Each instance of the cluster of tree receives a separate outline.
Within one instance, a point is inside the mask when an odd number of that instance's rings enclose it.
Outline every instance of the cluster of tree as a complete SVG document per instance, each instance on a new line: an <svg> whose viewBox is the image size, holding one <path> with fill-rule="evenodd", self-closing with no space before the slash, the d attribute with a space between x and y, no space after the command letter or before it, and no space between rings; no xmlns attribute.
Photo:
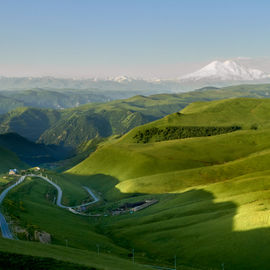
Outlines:
<svg viewBox="0 0 270 270"><path fill-rule="evenodd" d="M232 132L241 129L241 126L215 127L207 127L201 126L203 127L195 126L180 126L176 127L171 125L170 127L160 128L155 127L143 130L144 131L138 131L133 138L134 138L137 143L147 143L151 141L156 142L169 140L189 138L193 137L197 137L212 136Z"/></svg>
<svg viewBox="0 0 270 270"><path fill-rule="evenodd" d="M62 269L69 270L74 270L78 269L83 270L97 270L95 269L97 268L84 266L62 261L56 260L57 259L39 257L28 255L15 254L1 251L0 254L0 269L11 269L38 270L43 269L58 270Z"/></svg>
<svg viewBox="0 0 270 270"><path fill-rule="evenodd" d="M0 255L0 265L1 265L0 269L15 269L34 270L43 269L58 270L62 269L69 270L74 270L78 269L83 270L94 270L97 268L80 265L79 265L68 262L60 261L55 259L49 258L36 257L28 255L15 254L7 252L2 252L1 250Z"/></svg>

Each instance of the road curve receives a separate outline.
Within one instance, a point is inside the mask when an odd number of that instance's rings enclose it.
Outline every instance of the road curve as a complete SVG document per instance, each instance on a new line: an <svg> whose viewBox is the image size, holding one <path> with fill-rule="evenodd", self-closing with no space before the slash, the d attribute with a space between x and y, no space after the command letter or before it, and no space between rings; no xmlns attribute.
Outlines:
<svg viewBox="0 0 270 270"><path fill-rule="evenodd" d="M95 195L88 187L84 186L83 187L89 194L94 200L90 202L84 204L73 206L65 206L61 203L62 199L62 195L63 193L61 187L59 186L55 183L46 177L39 175L30 174L26 176L34 177L38 177L46 181L52 185L56 188L58 192L57 196L56 205L62 208L68 209L72 208L76 208L84 206L90 205L99 201L99 198L95 196Z"/></svg>
<svg viewBox="0 0 270 270"><path fill-rule="evenodd" d="M11 232L4 216L0 210L0 224L2 235L4 238L13 239L13 236ZM0 207L2 203L8 192L13 188L18 185L22 182L24 181L25 177L26 176L22 176L16 183L10 186L3 191L0 195Z"/></svg>
<svg viewBox="0 0 270 270"><path fill-rule="evenodd" d="M5 197L6 197L9 191L24 181L26 176L33 177L38 177L46 181L50 184L54 186L57 190L58 191L56 205L60 207L65 209L72 210L72 208L75 208L90 205L95 203L99 201L99 199L88 187L84 186L82 187L93 197L93 201L81 205L73 206L66 206L62 205L61 200L62 202L62 195L63 193L61 188L55 183L49 179L41 175L38 175L30 174L25 176L21 176L19 180L14 184L5 189L0 195L0 207ZM0 210L0 226L3 238L14 239L14 238L11 232L4 216Z"/></svg>

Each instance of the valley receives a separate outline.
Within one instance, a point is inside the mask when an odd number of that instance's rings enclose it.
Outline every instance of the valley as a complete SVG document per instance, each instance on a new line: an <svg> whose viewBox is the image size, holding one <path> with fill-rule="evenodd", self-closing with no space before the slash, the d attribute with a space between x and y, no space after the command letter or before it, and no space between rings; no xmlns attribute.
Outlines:
<svg viewBox="0 0 270 270"><path fill-rule="evenodd" d="M62 264L71 263L95 269L147 269L157 267L174 269L177 257L177 269L222 269L223 264L228 269L268 269L269 200L270 124L269 120L270 100L266 98L269 85L257 86L240 86L224 89L208 88L185 94L168 94L146 97L140 96L102 104L91 104L76 108L60 111L37 109L44 114L49 113L52 122L45 127L39 138L24 134L24 129L19 130L20 135L15 134L11 124L15 115L17 121L25 121L24 114L28 109L19 115L16 111L1 116L1 128L9 126L0 137L0 152L5 162L1 163L1 193L25 175L25 180L10 190L3 201L1 210L13 235L16 240L0 239L0 252L9 252L6 257L18 252L24 256L34 255L36 259L51 258ZM80 128L87 125L83 118L89 114L100 125L100 116L108 115L111 131L107 133L98 132L91 134L88 129L80 138L73 137ZM66 133L66 145L57 140L57 131ZM127 113L142 115L139 121L127 120ZM10 168L16 168L21 172L16 176L6 176ZM47 235L48 244L41 243L37 235ZM41 166L42 180L39 175L32 166ZM68 147L73 150L66 155L60 155ZM35 114L26 119L39 119L39 114ZM51 131L52 137L48 142L44 139ZM49 170L47 161L55 166ZM70 211L68 206L79 206ZM41 155L49 157L45 162ZM64 255L72 250L72 256ZM231 94L239 98L229 98Z"/></svg>
<svg viewBox="0 0 270 270"><path fill-rule="evenodd" d="M270 1L228 0L212 1L146 0L67 0L25 1L0 1L0 266L0 270L270 270L270 50L269 19Z"/></svg>

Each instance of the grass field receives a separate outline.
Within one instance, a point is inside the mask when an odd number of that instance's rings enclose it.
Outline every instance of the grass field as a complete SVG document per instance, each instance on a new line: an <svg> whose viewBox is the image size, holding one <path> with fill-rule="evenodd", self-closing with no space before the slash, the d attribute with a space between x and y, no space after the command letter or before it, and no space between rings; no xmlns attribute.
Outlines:
<svg viewBox="0 0 270 270"><path fill-rule="evenodd" d="M257 130L247 128L255 122L250 118L250 123L242 130L216 136L205 137L166 141L155 143L139 144L133 142L133 135L136 128L118 140L103 145L87 159L70 170L67 173L83 177L89 176L89 183L93 181L94 187L102 191L109 200L121 193L150 193L169 192L194 186L228 179L254 171L260 171L268 169L268 154L270 138L267 120L269 116L263 112L270 106L270 101L266 101L261 105L263 101L247 99L250 110L254 113L253 118L257 120L260 126ZM242 117L235 118L233 122L227 116L227 124L223 118L221 111L220 104L224 105L224 101L210 102L209 107L218 107L218 111L214 125L216 125L219 118L223 125L230 124L242 125ZM234 115L234 110L243 110L243 115L247 114L247 105L237 106L238 100L230 100L228 107L234 107L229 112ZM202 112L194 114L195 123L189 120L188 125L195 125L198 117L205 118L209 112L204 113L206 105L202 102ZM174 116L179 120L178 125L182 125L181 119L185 119L184 111L189 111L189 106L179 115ZM148 126L161 125L165 126L168 121L160 120L147 125ZM98 181L106 178L112 185L98 185ZM262 111L255 111L258 106L265 107ZM224 114L228 115L229 109L224 106ZM173 114L165 119L173 118ZM202 119L200 125L204 124Z"/></svg>
<svg viewBox="0 0 270 270"><path fill-rule="evenodd" d="M102 270L100 269L108 270L129 269L133 270L146 269L145 267L138 265L133 265L130 259L128 260L123 259L107 254L100 253L98 257L97 252L93 252L86 250L77 249L69 247L65 247L56 245L46 245L38 243L24 241L20 241L8 240L0 238L0 261L2 256L1 252L8 252L11 254L9 258L14 258L14 254L15 254L17 261L20 255L34 256L38 261L42 259L45 261L46 269L74 269L66 263L74 263L78 270L84 267L90 267L88 268L93 269ZM27 267L23 269L33 269L28 263L26 258L22 258L23 263ZM56 265L52 264L48 264L48 262L51 262L51 258L58 261L58 268L55 268ZM16 269L21 269L22 264ZM16 254L21 254L17 257Z"/></svg>
<svg viewBox="0 0 270 270"><path fill-rule="evenodd" d="M0 251L7 251L12 253L8 256L12 257L14 252L26 255L31 255L43 258L51 258L60 260L59 265L65 269L69 269L64 262L79 263L99 269L147 269L142 264L157 264L171 266L170 261L168 262L146 256L145 252L136 251L136 262L141 265L132 265L130 255L133 248L121 243L116 243L108 236L103 231L99 224L106 224L111 217L99 217L93 218L74 215L68 211L59 208L52 203L55 190L47 183L37 178L30 178L28 177L23 184L17 187L10 192L4 203L4 208L9 217L13 222L13 227L18 226L27 230L30 235L37 231L44 231L50 234L53 242L49 245L23 241L17 241L13 244L9 240L0 239L1 246ZM71 189L76 186L66 178L54 175L55 180L65 190ZM97 246L99 246L101 256L97 256ZM31 261L31 258L23 257L20 260ZM46 264L46 260L38 258L36 260L40 260ZM179 269L189 269L184 266L180 266ZM67 252L71 252L73 256L67 256ZM65 185L63 181L67 181L70 185ZM24 240L20 233L19 235L20 239ZM23 252L20 251L20 247L23 247ZM75 192L79 197L79 192ZM71 202L66 199L66 203ZM34 247L35 252L31 252ZM77 203L81 202L78 198ZM53 174L50 174L51 179ZM50 196L45 195L50 194Z"/></svg>
<svg viewBox="0 0 270 270"><path fill-rule="evenodd" d="M27 165L18 158L15 154L8 150L4 148L0 147L0 160L1 158L0 167L0 173L6 173L12 168L23 169L27 167Z"/></svg>
<svg viewBox="0 0 270 270"><path fill-rule="evenodd" d="M52 204L54 190L47 184L38 179L29 179L21 186L11 192L5 202L5 209L23 226L46 231L52 235L52 248L64 249L67 238L69 247L94 254L98 244L105 255L129 259L131 249L135 249L136 260L140 262L173 267L175 255L180 269L191 267L199 269L223 269L239 269L243 270L252 269L268 270L270 266L268 255L270 251L270 131L269 120L270 100L243 98L192 104L178 114L173 114L162 119L134 129L120 138L115 138L102 142L92 154L78 165L62 174L47 171L48 176L63 188L63 203L69 205L79 204L88 197L81 185L87 185L103 199L94 208L101 212L126 203L140 201L147 199L158 199L158 203L146 209L132 214L128 213L117 216L104 216L92 219L78 216L58 208ZM241 130L219 135L144 143L136 143L133 136L140 130L144 130L150 127L165 127L170 126L240 126ZM39 244L20 242L26 245ZM117 269L132 269L127 266ZM57 259L62 257L45 255ZM17 211L21 204L23 211Z"/></svg>
<svg viewBox="0 0 270 270"><path fill-rule="evenodd" d="M209 268L222 269L223 262L226 269L269 269L268 257L270 242L269 218L270 172L270 133L269 124L270 100L252 99L231 99L219 101L192 104L178 114L170 115L162 119L134 129L118 140L100 146L90 157L67 172L66 175L79 179L88 179L89 185L102 193L109 203L120 200L139 200L145 197L158 199L159 203L138 213L113 217L99 224L100 231L112 238L119 246L134 247L139 252L145 253L147 257L171 264L175 254L183 264ZM171 126L241 126L241 130L226 134L215 136L145 143L136 143L133 138L137 131L153 127Z"/></svg>

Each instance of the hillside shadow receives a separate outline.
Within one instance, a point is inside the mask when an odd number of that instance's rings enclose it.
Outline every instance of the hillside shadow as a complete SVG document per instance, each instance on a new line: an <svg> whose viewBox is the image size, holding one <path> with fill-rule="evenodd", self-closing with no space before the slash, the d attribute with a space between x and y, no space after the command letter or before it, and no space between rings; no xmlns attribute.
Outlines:
<svg viewBox="0 0 270 270"><path fill-rule="evenodd" d="M98 230L110 238L118 245L128 249L135 248L138 253L144 254L155 261L172 263L171 259L176 254L180 264L197 267L201 269L222 269L224 263L224 269L239 269L243 270L252 269L266 270L270 269L270 228L262 228L245 231L234 231L234 218L237 213L238 205L231 201L217 202L213 193L199 188L176 194L123 194L115 186L120 182L116 178L101 174L89 176L76 176L76 181L86 184L104 196L105 201L116 201L120 203L151 198L159 199L158 203L142 211L132 214L125 214L107 221L105 226L101 223Z"/></svg>
<svg viewBox="0 0 270 270"><path fill-rule="evenodd" d="M86 185L88 186L101 195L105 202L108 201L118 201L122 199L144 195L145 194L127 193L123 193L118 189L115 186L119 183L118 179L109 175L99 174L92 175L88 176L71 174L66 172L62 175L67 176L69 180L73 181L78 182L82 185Z"/></svg>
<svg viewBox="0 0 270 270"><path fill-rule="evenodd" d="M270 269L269 252L270 254L270 228L261 228L245 231L234 231L234 218L237 213L238 205L230 201L216 203L214 194L204 190L195 190L195 189L183 193L174 195L168 194L161 196L176 196L171 200L176 202L177 212L169 214L171 210L165 210L163 222L172 220L171 227L163 228L159 223L160 228L154 231L159 235L153 243L157 242L161 245L166 235L174 237L165 246L164 250L172 248L173 252L176 252L183 264L196 266L201 269L201 267L220 269L236 269L251 270L258 269L263 270ZM173 203L166 206L173 207ZM177 220L176 225L173 220ZM172 236L170 232L175 232ZM172 243L177 241L177 244Z"/></svg>

